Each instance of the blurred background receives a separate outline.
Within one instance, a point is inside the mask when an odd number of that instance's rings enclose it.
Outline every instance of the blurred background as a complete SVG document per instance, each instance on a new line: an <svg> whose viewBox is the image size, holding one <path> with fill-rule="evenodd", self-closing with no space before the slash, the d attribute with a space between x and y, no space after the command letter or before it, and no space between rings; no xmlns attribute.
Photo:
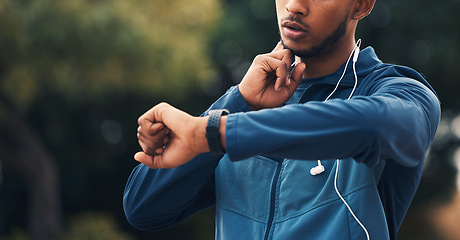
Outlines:
<svg viewBox="0 0 460 240"><path fill-rule="evenodd" d="M139 150L136 137L137 117L159 102L165 101L194 115L199 115L230 86L239 82L256 54L270 52L279 39L273 0L68 0L0 0L0 240L45 239L169 239L214 239L214 209L206 210L171 229L153 233L137 231L127 223L122 208L122 194L127 178L135 165L133 154ZM424 173L419 189L399 234L399 239L460 239L460 231L457 223L460 218L460 203L458 169L460 165L460 86L459 71L460 35L459 0L419 1L378 0L372 14L359 24L357 37L362 39L363 47L372 45L383 61L411 66L424 74L437 91L442 103L442 121L426 160Z"/></svg>

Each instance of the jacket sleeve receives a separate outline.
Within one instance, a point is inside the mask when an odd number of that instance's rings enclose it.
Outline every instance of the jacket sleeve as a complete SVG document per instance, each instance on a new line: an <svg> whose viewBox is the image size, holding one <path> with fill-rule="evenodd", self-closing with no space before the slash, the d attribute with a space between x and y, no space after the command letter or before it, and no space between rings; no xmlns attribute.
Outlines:
<svg viewBox="0 0 460 240"><path fill-rule="evenodd" d="M153 170L142 164L138 165L132 172L125 188L123 199L123 205L126 217L130 224L139 229L150 231L161 229L177 224L191 215L196 212L211 206L215 204L214 175L214 170L222 156L207 153L198 156L186 164L174 169L163 169ZM209 109L227 108L232 112L250 111L250 109L244 100L236 87L232 87L219 99ZM207 114L208 110L203 115Z"/></svg>
<svg viewBox="0 0 460 240"><path fill-rule="evenodd" d="M214 156L200 155L188 163L177 168L173 169L163 169L155 170L141 164L134 169L129 178L124 192L123 203L125 214L129 223L135 227L142 230L152 231L162 229L176 224L190 216L194 213L213 205L215 201L214 184L214 169L219 161Z"/></svg>
<svg viewBox="0 0 460 240"><path fill-rule="evenodd" d="M253 112L232 114L227 117L226 134L227 152L231 160L240 160L258 154L302 160L331 159L352 157L356 160L372 166L380 159L393 159L400 164L406 166L415 166L423 159L436 131L440 116L440 106L436 95L424 85L418 81L406 78L390 78L377 82L368 96L356 96L348 100L335 99L324 102L309 102Z"/></svg>

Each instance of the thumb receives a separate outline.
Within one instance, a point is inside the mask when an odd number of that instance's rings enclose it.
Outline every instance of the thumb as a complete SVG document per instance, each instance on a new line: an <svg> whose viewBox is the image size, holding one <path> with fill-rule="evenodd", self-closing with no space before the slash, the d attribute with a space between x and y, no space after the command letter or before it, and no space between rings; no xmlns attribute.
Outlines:
<svg viewBox="0 0 460 240"><path fill-rule="evenodd" d="M299 82L301 82L302 78L302 76L306 68L306 64L302 62L301 62L297 64L296 64L293 69L291 73L291 77L294 81Z"/></svg>
<svg viewBox="0 0 460 240"><path fill-rule="evenodd" d="M149 167L149 168L153 168L154 160L153 156L147 154L143 152L138 152L134 155L134 159L139 162Z"/></svg>
<svg viewBox="0 0 460 240"><path fill-rule="evenodd" d="M296 64L293 69L291 73L291 77L290 78L294 81L290 81L290 84L292 85L288 86L292 89L296 89L301 82L302 80L302 76L306 68L306 64L302 62L301 62L297 64Z"/></svg>
<svg viewBox="0 0 460 240"><path fill-rule="evenodd" d="M280 40L272 51L273 52L278 51L284 49L284 47L281 41Z"/></svg>

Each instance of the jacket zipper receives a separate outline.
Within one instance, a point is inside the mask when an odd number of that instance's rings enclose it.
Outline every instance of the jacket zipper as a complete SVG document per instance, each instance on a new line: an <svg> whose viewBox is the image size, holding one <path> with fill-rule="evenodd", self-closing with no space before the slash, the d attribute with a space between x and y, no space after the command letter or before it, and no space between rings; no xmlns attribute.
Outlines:
<svg viewBox="0 0 460 240"><path fill-rule="evenodd" d="M273 223L274 219L276 203L276 196L277 184L280 177L281 168L284 161L284 159L280 158L268 157L271 159L279 163L276 169L274 177L272 181L270 199L270 209L269 216L267 224L267 228L265 233L264 240L268 240ZM310 96L305 93L310 90L312 90L310 89L318 84L314 83L306 87L300 98L298 103L302 102L302 99L306 96Z"/></svg>
<svg viewBox="0 0 460 240"><path fill-rule="evenodd" d="M271 228L273 224L275 211L276 203L276 198L277 184L280 177L280 174L282 166L284 159L279 160L281 161L277 161L278 163L273 180L272 181L270 199L270 209L269 216L267 224L267 228L266 230L264 239L267 240L269 239Z"/></svg>

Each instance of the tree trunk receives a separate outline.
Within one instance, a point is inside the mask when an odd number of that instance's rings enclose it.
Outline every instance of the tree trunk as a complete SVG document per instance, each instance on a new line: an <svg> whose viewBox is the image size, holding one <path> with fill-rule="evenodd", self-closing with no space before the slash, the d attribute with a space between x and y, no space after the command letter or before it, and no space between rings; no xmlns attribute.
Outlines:
<svg viewBox="0 0 460 240"><path fill-rule="evenodd" d="M52 157L45 148L40 140L28 126L24 120L9 101L0 95L0 158L6 170L10 169L20 175L24 180L29 192L28 207L29 211L28 220L28 230L29 238L33 240L52 240L57 238L61 232L61 205L58 187L58 175L56 167Z"/></svg>

